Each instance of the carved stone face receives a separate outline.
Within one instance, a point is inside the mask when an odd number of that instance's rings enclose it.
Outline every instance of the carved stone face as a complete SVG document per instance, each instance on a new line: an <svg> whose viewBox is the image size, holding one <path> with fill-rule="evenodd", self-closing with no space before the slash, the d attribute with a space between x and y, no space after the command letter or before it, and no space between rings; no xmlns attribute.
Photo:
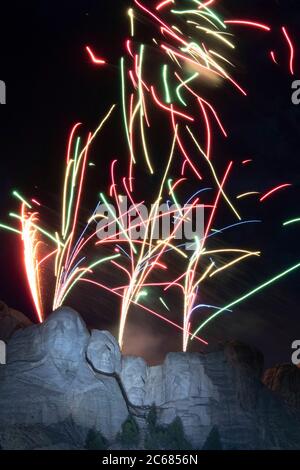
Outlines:
<svg viewBox="0 0 300 470"><path fill-rule="evenodd" d="M146 391L145 389L146 385L147 373L147 365L145 361L141 358L132 356L122 357L122 364L121 379L130 401L134 405L140 406L144 405L144 400Z"/></svg>
<svg viewBox="0 0 300 470"><path fill-rule="evenodd" d="M82 320L76 312L69 308L64 307L59 309L50 316L41 327L42 331L42 335L43 347L47 355L49 355L53 360L56 366L62 371L69 371L74 370L82 357L87 344L89 335Z"/></svg>
<svg viewBox="0 0 300 470"><path fill-rule="evenodd" d="M111 374L115 373L119 374L121 370L121 355L120 351L119 346L115 338L107 331L103 331L93 330L92 332L87 350L87 356L92 366L96 371Z"/></svg>

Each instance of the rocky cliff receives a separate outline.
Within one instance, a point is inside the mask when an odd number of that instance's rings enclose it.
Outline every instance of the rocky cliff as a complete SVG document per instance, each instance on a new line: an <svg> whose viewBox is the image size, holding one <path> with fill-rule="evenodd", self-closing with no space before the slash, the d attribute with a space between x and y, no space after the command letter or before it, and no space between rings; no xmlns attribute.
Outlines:
<svg viewBox="0 0 300 470"><path fill-rule="evenodd" d="M263 358L256 350L237 342L228 344L222 350L205 355L201 354L169 353L162 365L149 367L141 357L122 357L117 341L108 331L88 331L79 314L68 308L61 308L55 312L41 325L32 325L16 331L8 341L7 364L0 367L0 445L4 449L79 448L140 448L149 447L178 449L180 445L195 449L210 448L237 449L300 449L299 410L292 410L278 394L268 389L260 380L263 366Z"/></svg>
<svg viewBox="0 0 300 470"><path fill-rule="evenodd" d="M266 371L263 378L263 381L265 385L276 393L288 406L292 412L300 411L300 368L294 365L290 364L285 364L283 365L279 365Z"/></svg>
<svg viewBox="0 0 300 470"><path fill-rule="evenodd" d="M18 329L22 329L32 325L32 322L24 315L20 312L14 309L8 307L4 302L0 301L0 340L7 341Z"/></svg>

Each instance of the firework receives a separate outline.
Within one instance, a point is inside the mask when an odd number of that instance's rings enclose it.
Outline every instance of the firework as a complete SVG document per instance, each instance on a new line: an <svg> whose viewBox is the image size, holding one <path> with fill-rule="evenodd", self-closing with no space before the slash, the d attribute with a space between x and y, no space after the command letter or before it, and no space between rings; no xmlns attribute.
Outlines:
<svg viewBox="0 0 300 470"><path fill-rule="evenodd" d="M234 55L238 45L236 32L245 27L264 36L272 27L252 19L223 19L214 8L214 0L203 2L192 0L187 8L184 1L167 0L156 3L152 9L139 0L135 0L127 12L129 23L129 37L125 42L125 53L119 62L121 95L119 104L128 154L128 169L125 175L118 176L118 159L112 162L107 192L102 188L99 199L84 228L80 229L80 212L85 184L87 167L95 164L88 161L89 150L95 138L114 111L115 105L111 107L96 130L83 141L82 123L78 123L73 127L68 142L62 196L60 227L49 231L42 223L42 205L35 199L31 199L33 206L16 190L13 194L21 205L19 214L9 214L20 222L19 228L0 223L0 227L20 236L23 244L25 272L38 319L41 323L45 316L43 302L43 265L48 264L55 284L51 295L53 310L64 304L73 290L83 283L103 289L120 300L119 343L122 348L131 307L136 306L182 332L182 351L188 350L189 339L195 339L206 346L207 341L197 335L209 323L223 313L300 268L297 264L277 275L223 308L203 303L203 294L207 280L215 279L216 287L220 275L251 257L261 257L261 251L240 247L216 249L210 246L212 238L232 228L262 222L258 220L245 220L242 213L234 204L227 189L233 177L234 161L224 161L216 167L215 138L227 139L228 132L215 103L208 99L207 91L219 86L229 86L244 99L248 93L238 81L238 69L235 64ZM164 139L169 142L170 152L157 170L152 144L153 116L165 121L169 130ZM195 235L189 247L175 236L186 221L192 219L193 211L200 206L205 209L204 231ZM145 170L159 180L159 190L142 198L136 195L135 183L137 175ZM182 323L178 324L169 318L171 309L165 295L174 289L179 290L182 300ZM292 185L286 182L264 193L248 188L234 197L236 202L255 195L262 202ZM145 15L150 21L154 32L149 45L138 43L139 15ZM171 234L157 240L155 236L156 227L170 214L169 202L173 203ZM112 266L118 274L119 285L106 285L100 276L103 263ZM288 29L283 26L281 32L289 48L289 70L292 75L295 70L295 48ZM226 227L215 229L222 201L233 216L232 223ZM99 57L89 45L85 47L88 57L95 66L107 65L107 61ZM218 310L200 323L192 334L194 321L203 311ZM108 234L99 239L99 231L92 224L98 221ZM155 296L163 313L155 310L150 289L155 290ZM124 210L122 204L123 195L130 200L133 209ZM170 255L179 261L179 273L171 268ZM279 64L277 52L273 50L269 54L275 64ZM98 211L99 205L104 205L109 216L105 216ZM146 203L152 210L144 217L142 209ZM133 235L138 229L144 233L141 240ZM254 160L247 158L241 162L244 168ZM296 218L282 223L286 226L300 221ZM169 209L160 212L160 203L165 203ZM96 245L99 254L96 258L92 254ZM108 231L113 227L117 227L111 236ZM193 184L197 186L196 192L190 190Z"/></svg>

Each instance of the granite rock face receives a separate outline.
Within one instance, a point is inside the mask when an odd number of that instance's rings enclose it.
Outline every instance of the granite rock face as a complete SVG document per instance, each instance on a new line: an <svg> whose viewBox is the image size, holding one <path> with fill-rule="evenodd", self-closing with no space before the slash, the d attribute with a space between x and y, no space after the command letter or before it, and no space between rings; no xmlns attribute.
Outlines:
<svg viewBox="0 0 300 470"><path fill-rule="evenodd" d="M172 423L177 416L181 418L187 440L197 449L202 448L213 429L218 429L222 448L227 449L273 449L300 448L300 436L298 429L300 422L297 416L291 417L286 411L283 403L265 388L260 379L262 368L262 358L257 351L240 343L229 343L221 351L205 355L201 354L169 353L163 365L151 367L139 369L132 362L130 357L126 362L126 369L121 376L130 401L134 401L137 394L136 389L132 387L131 373L126 376L126 371L134 370L141 380L135 379L139 384L139 397L145 396L140 404L144 406L156 405L160 425L166 426Z"/></svg>
<svg viewBox="0 0 300 470"><path fill-rule="evenodd" d="M8 341L10 337L14 334L14 332L20 329L26 328L32 324L30 320L24 315L20 312L14 309L8 307L4 302L0 301L0 326L1 324L0 333L0 340Z"/></svg>
<svg viewBox="0 0 300 470"><path fill-rule="evenodd" d="M290 413L286 405L287 397L299 397L299 381L290 379L283 401L280 396L283 382L279 378L283 376L278 370L269 374L265 382L272 390L268 389L260 380L264 359L256 350L238 342L226 344L221 350L210 354L184 353L169 353L162 365L149 367L141 357L122 357L116 340L109 332L93 330L89 332L81 318L74 310L65 307L56 311L41 325L33 325L23 330L16 331L8 342L7 365L0 367L0 443L3 448L84 448L88 430L95 430L105 437L113 450L119 446L117 437L130 414L137 422L140 430L139 448L143 448L149 427L149 412L155 407L158 426L166 428L180 418L186 440L196 449L201 449L211 442L210 436L217 430L219 445L224 449L300 449L299 412Z"/></svg>
<svg viewBox="0 0 300 470"><path fill-rule="evenodd" d="M264 375L263 380L264 384L273 391L280 397L281 397L290 409L292 411L300 411L300 368L294 365L290 364L285 364L283 365L279 365L266 371Z"/></svg>
<svg viewBox="0 0 300 470"><path fill-rule="evenodd" d="M117 381L114 377L97 374L86 359L86 355L91 341L90 355L95 351L95 335L90 335L80 316L74 311L68 308L61 308L52 314L43 324L29 327L23 331L17 331L8 343L7 354L7 365L0 367L0 420L1 426L10 427L14 425L32 426L41 425L46 427L71 419L76 426L88 429L97 429L108 439L113 439L128 415L128 410ZM100 343L100 352L103 347L103 333Z"/></svg>
<svg viewBox="0 0 300 470"><path fill-rule="evenodd" d="M257 378L260 379L262 376L264 364L264 358L262 353L255 348L240 342L236 341L232 341L224 344L224 353L230 364L237 369Z"/></svg>
<svg viewBox="0 0 300 470"><path fill-rule="evenodd" d="M89 362L94 369L98 372L106 374L120 374L121 370L121 354L120 349L114 337L107 331L92 330L88 345L87 347L86 356Z"/></svg>
<svg viewBox="0 0 300 470"><path fill-rule="evenodd" d="M129 400L131 404L138 406L142 406L145 404L146 386L146 381L148 373L148 368L146 362L142 358L131 356L126 356L122 358L122 365L120 378L123 385L126 391Z"/></svg>

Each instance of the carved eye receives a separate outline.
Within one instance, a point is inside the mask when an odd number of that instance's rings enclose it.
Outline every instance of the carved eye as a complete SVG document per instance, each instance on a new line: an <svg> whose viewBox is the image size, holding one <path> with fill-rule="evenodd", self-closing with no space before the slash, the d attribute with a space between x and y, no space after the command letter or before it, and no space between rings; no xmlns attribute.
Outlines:
<svg viewBox="0 0 300 470"><path fill-rule="evenodd" d="M73 323L70 321L65 321L64 323L64 327L69 330L72 329Z"/></svg>
<svg viewBox="0 0 300 470"><path fill-rule="evenodd" d="M46 328L50 330L54 330L57 326L57 321L49 321L51 322L47 323Z"/></svg>

